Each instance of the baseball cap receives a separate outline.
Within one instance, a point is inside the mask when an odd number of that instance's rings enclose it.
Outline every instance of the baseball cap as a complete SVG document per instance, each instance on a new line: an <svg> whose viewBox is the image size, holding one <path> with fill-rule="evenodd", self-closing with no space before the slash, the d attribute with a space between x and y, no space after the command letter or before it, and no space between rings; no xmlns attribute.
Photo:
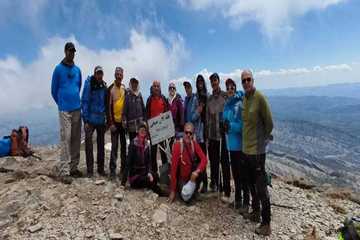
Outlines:
<svg viewBox="0 0 360 240"><path fill-rule="evenodd" d="M130 83L139 83L139 81L135 78L134 77L130 79Z"/></svg>
<svg viewBox="0 0 360 240"><path fill-rule="evenodd" d="M183 186L181 193L182 199L185 201L189 201L192 196L194 193L196 186L195 182L189 181Z"/></svg>
<svg viewBox="0 0 360 240"><path fill-rule="evenodd" d="M184 87L189 86L191 87L191 83L188 81L184 81L183 84Z"/></svg>
<svg viewBox="0 0 360 240"><path fill-rule="evenodd" d="M67 42L65 45L64 50L67 51L67 50L71 50L75 52L76 52L75 45L71 42Z"/></svg>
<svg viewBox="0 0 360 240"><path fill-rule="evenodd" d="M117 71L123 72L123 68L121 67L116 67L115 70L115 72L119 72Z"/></svg>
<svg viewBox="0 0 360 240"><path fill-rule="evenodd" d="M217 73L213 73L209 78L211 82L212 81L216 79L220 81L219 75Z"/></svg>
<svg viewBox="0 0 360 240"><path fill-rule="evenodd" d="M100 72L98 71L104 72L102 67L100 66L96 66L94 70L94 73Z"/></svg>

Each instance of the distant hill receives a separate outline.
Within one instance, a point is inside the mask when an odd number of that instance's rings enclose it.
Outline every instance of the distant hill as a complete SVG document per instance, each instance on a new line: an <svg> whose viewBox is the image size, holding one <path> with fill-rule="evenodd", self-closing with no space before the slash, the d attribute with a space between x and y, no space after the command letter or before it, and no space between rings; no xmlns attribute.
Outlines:
<svg viewBox="0 0 360 240"><path fill-rule="evenodd" d="M295 88L275 89L263 90L269 96L287 96L291 97L308 96L317 96L340 97L344 97L355 98L360 99L360 83L346 83L342 84L335 84L323 86L313 87Z"/></svg>
<svg viewBox="0 0 360 240"><path fill-rule="evenodd" d="M298 120L321 124L321 125L341 130L351 135L360 136L360 126L359 122L360 116L360 99L344 97L310 96L293 97L283 96L270 96L269 99L274 117L275 118L281 120Z"/></svg>

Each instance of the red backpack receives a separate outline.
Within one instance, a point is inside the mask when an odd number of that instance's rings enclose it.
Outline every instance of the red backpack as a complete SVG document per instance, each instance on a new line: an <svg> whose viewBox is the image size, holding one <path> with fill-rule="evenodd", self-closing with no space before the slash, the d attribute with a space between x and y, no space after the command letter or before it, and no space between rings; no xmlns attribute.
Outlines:
<svg viewBox="0 0 360 240"><path fill-rule="evenodd" d="M33 155L34 152L31 150L28 143L29 139L29 132L28 127L24 126L20 126L18 130L14 129L12 131L10 136L11 140L11 148L10 155L13 156L18 156L27 157Z"/></svg>

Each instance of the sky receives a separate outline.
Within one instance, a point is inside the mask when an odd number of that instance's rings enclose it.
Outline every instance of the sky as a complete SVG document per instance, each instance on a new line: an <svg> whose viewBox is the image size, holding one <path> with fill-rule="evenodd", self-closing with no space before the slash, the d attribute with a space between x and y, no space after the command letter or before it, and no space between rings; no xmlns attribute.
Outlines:
<svg viewBox="0 0 360 240"><path fill-rule="evenodd" d="M183 92L181 83L185 80L193 81L197 74L202 73L207 78L212 72L219 72L222 79L233 78L240 86L240 77L242 69L250 69L254 72L257 89L270 89L319 86L328 84L360 82L360 14L360 0L354 0L197 0L111 0L105 1L89 0L85 1L75 0L0 0L0 32L0 79L2 87L0 93L0 112L34 107L55 106L50 94L51 77L54 67L62 60L64 44L68 41L73 41L77 49L75 62L81 69L84 80L92 74L95 65L102 65L105 71L104 80L111 85L115 66L122 66L125 70L125 85L132 76L138 78L145 96L147 95L151 82L156 79L161 81L163 91L167 96L167 85L171 80L177 84L179 92Z"/></svg>

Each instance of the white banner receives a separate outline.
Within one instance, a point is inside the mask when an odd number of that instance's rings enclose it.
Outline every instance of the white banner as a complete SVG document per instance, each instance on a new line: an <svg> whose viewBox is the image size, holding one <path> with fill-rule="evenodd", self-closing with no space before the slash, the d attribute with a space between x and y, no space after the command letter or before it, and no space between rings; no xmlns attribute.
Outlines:
<svg viewBox="0 0 360 240"><path fill-rule="evenodd" d="M174 136L175 134L175 129L173 121L171 112L169 111L164 113L163 113L156 117L152 118L148 120L149 131L152 145L153 145L157 144Z"/></svg>

